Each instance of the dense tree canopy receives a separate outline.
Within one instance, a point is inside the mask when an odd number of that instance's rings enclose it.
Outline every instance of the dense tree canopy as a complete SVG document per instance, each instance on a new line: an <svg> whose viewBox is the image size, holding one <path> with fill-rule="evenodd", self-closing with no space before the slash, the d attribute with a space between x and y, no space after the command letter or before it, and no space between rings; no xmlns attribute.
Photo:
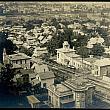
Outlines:
<svg viewBox="0 0 110 110"><path fill-rule="evenodd" d="M16 45L14 44L13 43L11 40L6 40L4 44L5 44L6 52L8 55L10 54L14 54L12 53L18 49Z"/></svg>
<svg viewBox="0 0 110 110"><path fill-rule="evenodd" d="M1 74L1 78L2 82L4 82L8 84L14 76L13 72L14 74L14 71L12 69L12 65L10 64L6 64L5 67L2 68Z"/></svg>
<svg viewBox="0 0 110 110"><path fill-rule="evenodd" d="M105 50L104 51L104 47L103 47L99 44L94 44L92 49L90 50L92 50L91 53L92 55L97 56L102 56Z"/></svg>
<svg viewBox="0 0 110 110"><path fill-rule="evenodd" d="M29 56L32 56L33 54L34 48L30 48L28 49L22 46L19 48L19 52L24 53Z"/></svg>
<svg viewBox="0 0 110 110"><path fill-rule="evenodd" d="M72 31L70 29L66 28L65 28L63 33L59 31L56 33L49 43L47 43L47 46L48 52L52 54L53 55L57 54L56 53L56 49L61 48L62 48L62 45L64 41L68 41L70 45L70 47L73 47L73 45L71 41L72 33Z"/></svg>
<svg viewBox="0 0 110 110"><path fill-rule="evenodd" d="M82 58L87 58L88 57L90 53L89 54L89 49L88 48L83 46L84 47L77 48L77 52L80 56L81 55Z"/></svg>

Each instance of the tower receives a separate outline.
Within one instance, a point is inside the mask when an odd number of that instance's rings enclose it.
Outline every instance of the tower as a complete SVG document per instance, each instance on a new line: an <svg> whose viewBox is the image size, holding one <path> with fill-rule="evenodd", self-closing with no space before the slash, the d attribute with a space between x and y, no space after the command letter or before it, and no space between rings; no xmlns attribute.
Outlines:
<svg viewBox="0 0 110 110"><path fill-rule="evenodd" d="M64 41L63 45L63 49L69 49L70 47L69 43L66 41Z"/></svg>
<svg viewBox="0 0 110 110"><path fill-rule="evenodd" d="M6 50L4 47L3 52L3 64L9 63L8 62Z"/></svg>

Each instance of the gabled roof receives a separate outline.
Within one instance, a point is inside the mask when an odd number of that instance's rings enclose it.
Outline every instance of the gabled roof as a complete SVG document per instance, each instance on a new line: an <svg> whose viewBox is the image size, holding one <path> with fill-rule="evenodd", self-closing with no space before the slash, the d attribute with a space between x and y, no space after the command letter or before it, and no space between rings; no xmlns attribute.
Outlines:
<svg viewBox="0 0 110 110"><path fill-rule="evenodd" d="M13 54L8 56L10 60L19 60L22 59L20 60L25 59L30 59L32 58L23 53L16 53L18 54Z"/></svg>
<svg viewBox="0 0 110 110"><path fill-rule="evenodd" d="M35 63L33 64L32 68L34 68L34 66L37 73L40 73L44 72L45 69L45 72L48 72L49 70L47 65L45 64L43 64L39 62L39 64Z"/></svg>

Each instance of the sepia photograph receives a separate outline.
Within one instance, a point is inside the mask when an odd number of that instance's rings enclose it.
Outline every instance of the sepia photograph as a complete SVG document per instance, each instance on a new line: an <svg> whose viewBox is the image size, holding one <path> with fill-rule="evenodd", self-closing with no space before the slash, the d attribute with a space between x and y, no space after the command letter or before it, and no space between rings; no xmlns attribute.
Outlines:
<svg viewBox="0 0 110 110"><path fill-rule="evenodd" d="M70 1L16 1L0 1L0 108L58 108L62 109L65 108L69 109L73 108L94 109L110 109L110 2Z"/></svg>

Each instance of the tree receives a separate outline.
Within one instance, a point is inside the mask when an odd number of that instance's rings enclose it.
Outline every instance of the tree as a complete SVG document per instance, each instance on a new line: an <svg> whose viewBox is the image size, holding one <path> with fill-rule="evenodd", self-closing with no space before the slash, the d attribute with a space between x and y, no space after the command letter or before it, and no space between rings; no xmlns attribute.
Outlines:
<svg viewBox="0 0 110 110"><path fill-rule="evenodd" d="M89 55L89 49L88 48L83 46L84 47L80 47L78 50L77 48L77 52L80 56L81 55L82 58L87 58Z"/></svg>
<svg viewBox="0 0 110 110"><path fill-rule="evenodd" d="M88 38L89 37L84 35L84 36L79 35L76 39L76 41L74 41L74 44L75 48L79 47L80 48L82 46L86 46L87 44Z"/></svg>
<svg viewBox="0 0 110 110"><path fill-rule="evenodd" d="M14 73L12 69L12 65L10 64L6 64L5 67L2 68L1 77L1 81L6 83L9 84L11 80L14 76L14 74L12 73Z"/></svg>
<svg viewBox="0 0 110 110"><path fill-rule="evenodd" d="M27 29L25 30L28 31L32 29L34 29L34 25L32 23L28 23L28 22L23 26Z"/></svg>
<svg viewBox="0 0 110 110"><path fill-rule="evenodd" d="M47 44L47 49L50 54L55 55L56 55L56 49L61 48L62 48L62 45L64 41L68 41L69 42L71 49L73 46L73 45L71 41L72 35L72 30L67 28L65 28L63 33L59 31L57 31L57 32Z"/></svg>
<svg viewBox="0 0 110 110"><path fill-rule="evenodd" d="M28 56L30 56L30 58L33 54L34 48L30 48L28 49L22 46L19 48L19 52L24 53Z"/></svg>
<svg viewBox="0 0 110 110"><path fill-rule="evenodd" d="M56 18L53 18L51 21L51 25L56 26L54 27L58 27L59 24Z"/></svg>
<svg viewBox="0 0 110 110"><path fill-rule="evenodd" d="M105 50L104 51L104 47L103 47L99 44L94 44L92 49L91 50L91 54L97 56L102 56Z"/></svg>
<svg viewBox="0 0 110 110"><path fill-rule="evenodd" d="M6 52L8 54L13 54L15 50L17 50L18 49L16 45L14 44L13 43L11 40L5 40L7 41L3 44L5 44Z"/></svg>

